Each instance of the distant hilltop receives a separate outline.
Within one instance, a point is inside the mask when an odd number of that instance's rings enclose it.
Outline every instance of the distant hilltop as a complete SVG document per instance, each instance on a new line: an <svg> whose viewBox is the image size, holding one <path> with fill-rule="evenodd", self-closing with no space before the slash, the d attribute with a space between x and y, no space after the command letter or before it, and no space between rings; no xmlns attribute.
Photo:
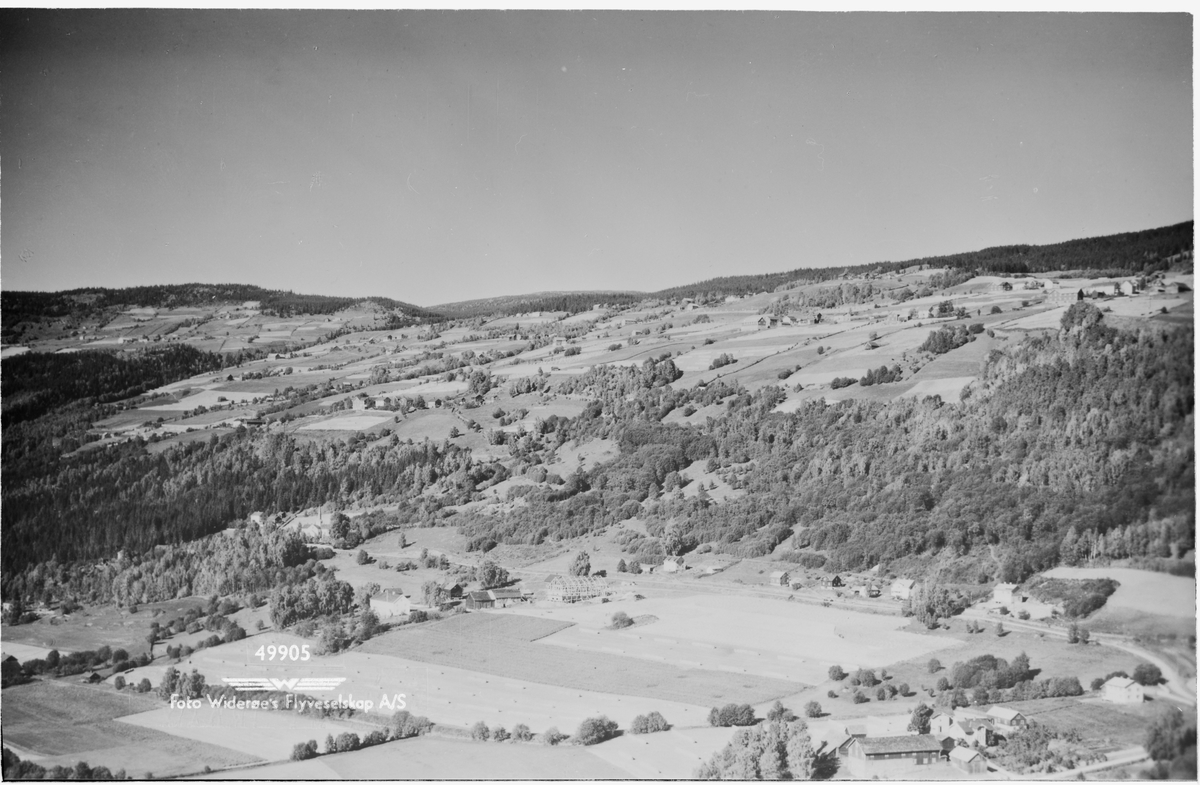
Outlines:
<svg viewBox="0 0 1200 785"><path fill-rule="evenodd" d="M949 255L847 266L803 268L782 272L720 277L653 292L625 290L579 291L552 291L469 300L424 307L384 297L349 297L303 294L245 284L200 284L151 285L116 289L89 287L59 292L2 291L0 298L4 330L8 334L16 324L41 319L92 315L105 309L197 307L254 302L262 313L278 317L332 314L365 303L387 316L393 326L493 314L505 315L546 311L577 313L602 305L626 305L648 298L665 299L729 297L782 290L836 279L896 273L911 268L946 268L967 276L987 274L1018 275L1080 271L1091 277L1119 276L1164 271L1178 264L1190 265L1194 243L1194 221L1188 221L1171 226L1046 245L1011 245Z"/></svg>

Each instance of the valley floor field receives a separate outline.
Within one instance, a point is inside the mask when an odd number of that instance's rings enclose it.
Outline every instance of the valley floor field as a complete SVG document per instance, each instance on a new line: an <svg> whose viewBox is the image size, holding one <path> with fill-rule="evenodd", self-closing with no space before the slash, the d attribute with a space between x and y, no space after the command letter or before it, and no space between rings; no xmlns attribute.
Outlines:
<svg viewBox="0 0 1200 785"><path fill-rule="evenodd" d="M1188 619L1195 619L1197 612L1195 579L1156 572L1128 568L1108 567L1089 568L1073 567L1058 567L1044 573L1047 577L1077 580L1111 578L1120 584L1115 593L1107 599L1106 609L1125 609L1142 613L1172 616Z"/></svg>
<svg viewBox="0 0 1200 785"><path fill-rule="evenodd" d="M612 654L554 646L515 637L479 636L472 631L486 622L494 633L494 622L476 621L481 615L485 620L489 613L454 617L438 624L419 625L387 633L363 644L361 651L407 658L437 665L449 665L484 673L575 690L584 690L709 707L730 702L760 702L796 691L799 682L746 674L690 669ZM502 614L501 618L511 618L517 614Z"/></svg>
<svg viewBox="0 0 1200 785"><path fill-rule="evenodd" d="M257 755L170 735L153 726L140 727L122 722L120 718L161 705L155 698L129 693L116 693L108 687L84 686L61 680L47 680L5 688L3 694L3 741L21 756L48 768L58 765L71 766L82 760L92 767L105 766L114 772L123 769L131 776L142 777L148 772L161 776L199 772L206 766L217 768L254 762L263 759Z"/></svg>
<svg viewBox="0 0 1200 785"><path fill-rule="evenodd" d="M427 736L385 744L353 752L319 757L308 761L222 772L211 775L211 779L297 780L326 779L453 780L457 779L502 780L568 779L595 779L616 780L628 778L628 773L593 754L589 748L562 746L547 746L535 743L504 743L478 742Z"/></svg>
<svg viewBox="0 0 1200 785"><path fill-rule="evenodd" d="M908 621L896 616L873 615L782 600L712 595L699 595L672 599L620 600L602 605L538 606L520 611L550 619L573 621L579 626L545 638L541 643L664 661L686 667L737 670L747 673L813 684L825 681L830 665L838 664L845 668L878 667L960 645L958 640L913 634L902 629ZM653 624L616 631L606 629L617 610L634 617L647 614L658 618Z"/></svg>

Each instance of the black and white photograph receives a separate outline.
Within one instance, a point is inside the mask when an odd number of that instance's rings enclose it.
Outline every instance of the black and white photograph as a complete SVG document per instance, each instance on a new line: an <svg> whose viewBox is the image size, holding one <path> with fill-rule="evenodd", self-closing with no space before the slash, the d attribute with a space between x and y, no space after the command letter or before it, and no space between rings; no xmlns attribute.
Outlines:
<svg viewBox="0 0 1200 785"><path fill-rule="evenodd" d="M400 8L0 8L0 733L3 780L697 781L702 780L1197 780L1193 15L1180 7L1067 10Z"/></svg>

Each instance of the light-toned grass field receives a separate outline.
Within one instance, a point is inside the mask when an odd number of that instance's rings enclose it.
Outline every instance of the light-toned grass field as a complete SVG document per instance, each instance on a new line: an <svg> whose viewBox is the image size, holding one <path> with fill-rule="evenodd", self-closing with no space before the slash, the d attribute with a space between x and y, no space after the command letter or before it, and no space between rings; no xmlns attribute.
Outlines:
<svg viewBox="0 0 1200 785"><path fill-rule="evenodd" d="M45 647L36 646L8 641L0 641L0 656L6 657L11 656L15 657L18 661L23 662L35 659L44 659L52 649ZM70 653L67 650L59 650L60 654Z"/></svg>
<svg viewBox="0 0 1200 785"><path fill-rule="evenodd" d="M320 418L300 426L299 430L308 431L363 431L392 422L394 415L389 414L384 415L374 414L348 414L336 415L331 418Z"/></svg>
<svg viewBox="0 0 1200 785"><path fill-rule="evenodd" d="M1114 594L1109 597L1105 607L1117 610L1128 610L1140 613L1194 619L1197 612L1195 579L1156 572L1126 568L1111 567L1084 568L1080 567L1058 567L1044 573L1048 578L1087 579L1110 578L1118 581L1120 585Z"/></svg>
<svg viewBox="0 0 1200 785"><path fill-rule="evenodd" d="M727 665L765 674L779 674L808 685L824 681L830 665L877 667L957 646L957 641L913 634L899 628L906 624L900 617L868 614L766 598L704 594L670 599L620 600L598 606L537 607L521 611L544 617L574 621L582 628L600 633L587 636L569 631L542 640L543 646L566 640L583 647L589 639L597 649L625 648L628 656L661 657L663 661L680 663L680 658L707 668ZM613 613L621 609L631 616L650 614L659 619L650 626L603 634ZM626 646L614 642L629 638Z"/></svg>
<svg viewBox="0 0 1200 785"><path fill-rule="evenodd" d="M346 731L364 733L361 728L329 720L312 719L291 711L240 710L213 707L203 698L200 708L161 708L120 718L120 722L228 749L263 760L287 760L295 744L314 739L321 745L328 734L337 735Z"/></svg>
<svg viewBox="0 0 1200 785"><path fill-rule="evenodd" d="M1097 749L1114 749L1142 744L1148 727L1155 717L1165 711L1177 711L1173 707L1152 702L1137 704L1112 704L1090 694L1077 698L1059 698L1004 704L1025 714L1033 720L1061 731L1075 730L1081 734L1090 747Z"/></svg>
<svg viewBox="0 0 1200 785"><path fill-rule="evenodd" d="M14 746L23 758L28 757L47 767L58 765L71 766L82 760L93 766L108 766L113 772L123 768L131 775L140 777L147 771L162 775L197 772L207 765L215 767L248 763L260 758L207 744L173 738L157 729L130 726L119 721L119 717L154 709L159 704L156 698L128 693L117 693L106 687L81 685L66 679L36 682L4 689L4 711L0 724L6 746Z"/></svg>
<svg viewBox="0 0 1200 785"><path fill-rule="evenodd" d="M66 617L45 617L34 623L3 627L5 643L19 643L44 648L56 648L62 651L77 651L94 650L104 645L123 648L132 656L147 650L146 638L153 620L162 621L176 617L190 607L202 603L197 599L184 599L142 605L136 615L112 606L94 606Z"/></svg>
<svg viewBox="0 0 1200 785"><path fill-rule="evenodd" d="M324 756L300 763L290 763L221 773L213 778L277 780L339 779L358 780L381 779L406 781L429 780L562 780L575 779L618 780L630 777L628 772L609 763L593 753L594 749L568 745L548 746L536 743L501 743L460 740L436 736L423 737L393 742L353 752Z"/></svg>
<svg viewBox="0 0 1200 785"><path fill-rule="evenodd" d="M736 732L737 728L703 728L677 728L664 732L636 735L626 733L615 739L585 749L594 756L628 773L627 778L634 779L662 780L669 779L692 779L699 767L725 746Z"/></svg>
<svg viewBox="0 0 1200 785"><path fill-rule="evenodd" d="M552 645L499 636L481 637L470 633L471 615L435 624L409 627L374 638L361 647L362 652L387 654L428 663L468 669L481 673L574 690L581 693L585 691L706 707L732 701L757 702L794 691L798 683L753 675L711 670L685 669L667 663Z"/></svg>

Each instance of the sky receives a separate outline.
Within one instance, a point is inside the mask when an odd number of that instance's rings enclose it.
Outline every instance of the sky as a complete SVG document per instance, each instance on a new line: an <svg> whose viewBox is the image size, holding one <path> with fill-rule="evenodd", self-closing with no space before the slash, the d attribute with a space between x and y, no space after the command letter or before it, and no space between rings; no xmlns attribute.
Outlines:
<svg viewBox="0 0 1200 785"><path fill-rule="evenodd" d="M313 294L385 296L421 305L540 291L611 289L649 291L720 276L916 258L1015 243L1037 244L1162 226L1193 219L1192 18L1184 14L874 13L618 11L0 10L0 287L17 290L232 281Z"/></svg>

